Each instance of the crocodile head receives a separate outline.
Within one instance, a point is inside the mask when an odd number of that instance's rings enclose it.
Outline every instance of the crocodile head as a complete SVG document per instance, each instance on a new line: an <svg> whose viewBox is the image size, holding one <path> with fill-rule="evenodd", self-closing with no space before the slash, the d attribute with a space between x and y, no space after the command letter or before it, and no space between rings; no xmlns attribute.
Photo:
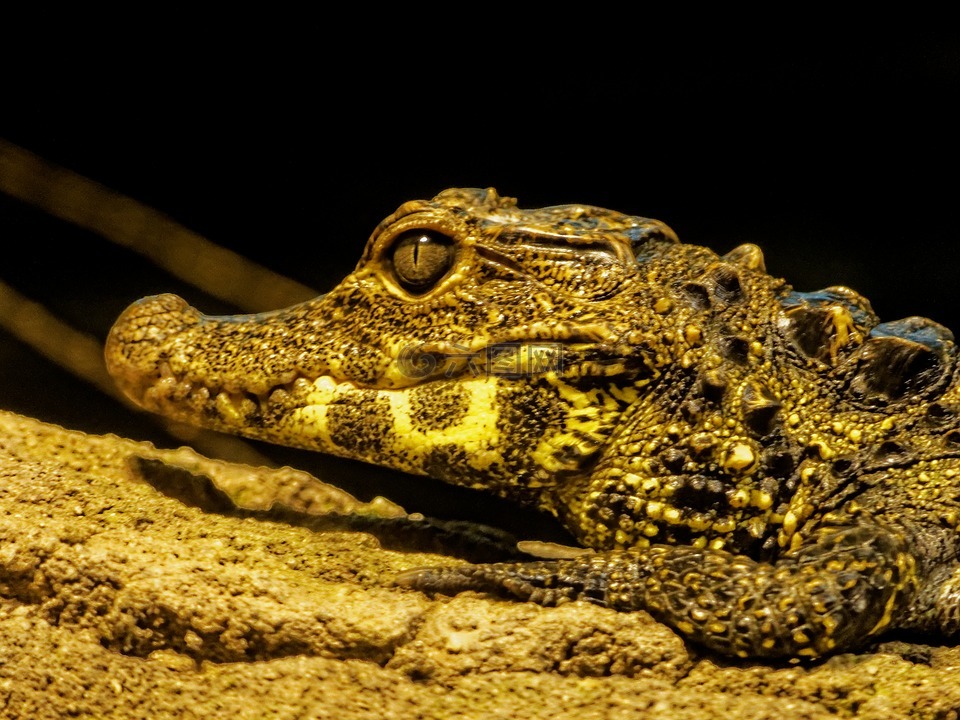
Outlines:
<svg viewBox="0 0 960 720"><path fill-rule="evenodd" d="M450 189L429 201L406 202L375 229L355 270L327 295L275 313L208 318L174 295L147 297L128 308L110 331L105 354L109 370L125 393L142 407L183 421L277 443L322 451L487 490L554 510L551 488L563 477L586 473L609 438L619 416L666 361L656 339L668 301L653 291L657 283L637 261L678 243L671 229L657 221L576 204L525 211L491 189Z"/></svg>

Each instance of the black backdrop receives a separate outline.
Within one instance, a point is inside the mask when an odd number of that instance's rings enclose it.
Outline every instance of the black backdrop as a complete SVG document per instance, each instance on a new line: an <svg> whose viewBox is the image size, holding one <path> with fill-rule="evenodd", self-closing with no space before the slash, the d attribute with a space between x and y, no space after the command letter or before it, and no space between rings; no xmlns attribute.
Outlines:
<svg viewBox="0 0 960 720"><path fill-rule="evenodd" d="M580 201L668 221L684 240L724 250L753 241L765 249L768 269L803 290L844 283L868 296L883 320L919 314L960 329L960 258L953 219L958 200L960 42L932 32L857 37L811 35L786 44L771 36L759 47L743 39L651 45L640 31L586 45L556 36L529 45L521 34L499 36L486 46L471 40L425 38L330 49L331 31L314 38L308 28L271 48L236 40L228 50L174 64L179 46L166 46L160 60L131 74L121 53L98 63L59 62L56 77L35 81L24 101L8 102L0 122L0 136L161 211L193 230L321 291L352 268L373 225L406 199L431 196L447 186L493 186L528 207ZM4 249L0 279L47 306L77 327L102 339L113 317L138 296L174 289L209 313L232 310L97 237L0 195L0 229ZM13 337L0 332L0 406L75 428L147 438L171 445L153 426L55 367ZM513 55L521 46L529 52L523 62Z"/></svg>

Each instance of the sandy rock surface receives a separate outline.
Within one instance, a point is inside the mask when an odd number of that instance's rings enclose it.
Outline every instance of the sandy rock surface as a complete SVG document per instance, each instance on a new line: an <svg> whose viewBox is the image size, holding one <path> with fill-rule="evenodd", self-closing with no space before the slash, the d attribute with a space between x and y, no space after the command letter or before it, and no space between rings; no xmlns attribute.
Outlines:
<svg viewBox="0 0 960 720"><path fill-rule="evenodd" d="M115 437L93 437L0 411L0 718L409 718L710 718L957 718L960 707L960 648L889 641L857 654L846 654L806 666L736 663L700 653L644 613L622 614L579 602L551 609L471 594L433 599L391 583L397 574L413 567L463 561L413 550L386 549L373 534L329 524L289 521L306 513L335 517L396 517L403 511L385 501L363 504L297 470L256 468L208 460L188 450L166 451ZM277 503L300 515L266 514Z"/></svg>

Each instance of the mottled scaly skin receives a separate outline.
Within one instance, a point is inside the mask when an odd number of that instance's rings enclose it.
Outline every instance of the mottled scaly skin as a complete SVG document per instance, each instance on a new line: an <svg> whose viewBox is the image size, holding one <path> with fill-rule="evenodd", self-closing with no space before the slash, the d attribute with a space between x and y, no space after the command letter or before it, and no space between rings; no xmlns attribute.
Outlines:
<svg viewBox="0 0 960 720"><path fill-rule="evenodd" d="M953 335L923 317L880 324L866 299L843 286L802 294L765 272L760 249L747 244L720 258L708 249L682 243L660 222L578 204L525 211L492 190L451 189L428 201L408 202L376 228L355 271L327 295L288 309L256 316L207 318L171 294L147 298L132 305L115 324L105 348L109 369L128 395L151 411L225 431L367 461L498 494L554 513L592 554L566 560L419 570L400 580L427 591L485 590L549 604L580 598L623 610L643 608L687 637L724 653L741 656L812 657L855 646L891 627L954 635L960 630L960 397Z"/></svg>

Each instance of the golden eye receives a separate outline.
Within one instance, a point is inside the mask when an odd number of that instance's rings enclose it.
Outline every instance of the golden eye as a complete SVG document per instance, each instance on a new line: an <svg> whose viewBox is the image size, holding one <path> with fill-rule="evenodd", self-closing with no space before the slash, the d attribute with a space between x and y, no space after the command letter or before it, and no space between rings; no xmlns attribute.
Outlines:
<svg viewBox="0 0 960 720"><path fill-rule="evenodd" d="M449 270L453 263L455 252L452 240L444 235L431 230L416 229L406 232L399 236L393 246L391 256L394 272L400 285L410 293L421 294L432 288Z"/></svg>

